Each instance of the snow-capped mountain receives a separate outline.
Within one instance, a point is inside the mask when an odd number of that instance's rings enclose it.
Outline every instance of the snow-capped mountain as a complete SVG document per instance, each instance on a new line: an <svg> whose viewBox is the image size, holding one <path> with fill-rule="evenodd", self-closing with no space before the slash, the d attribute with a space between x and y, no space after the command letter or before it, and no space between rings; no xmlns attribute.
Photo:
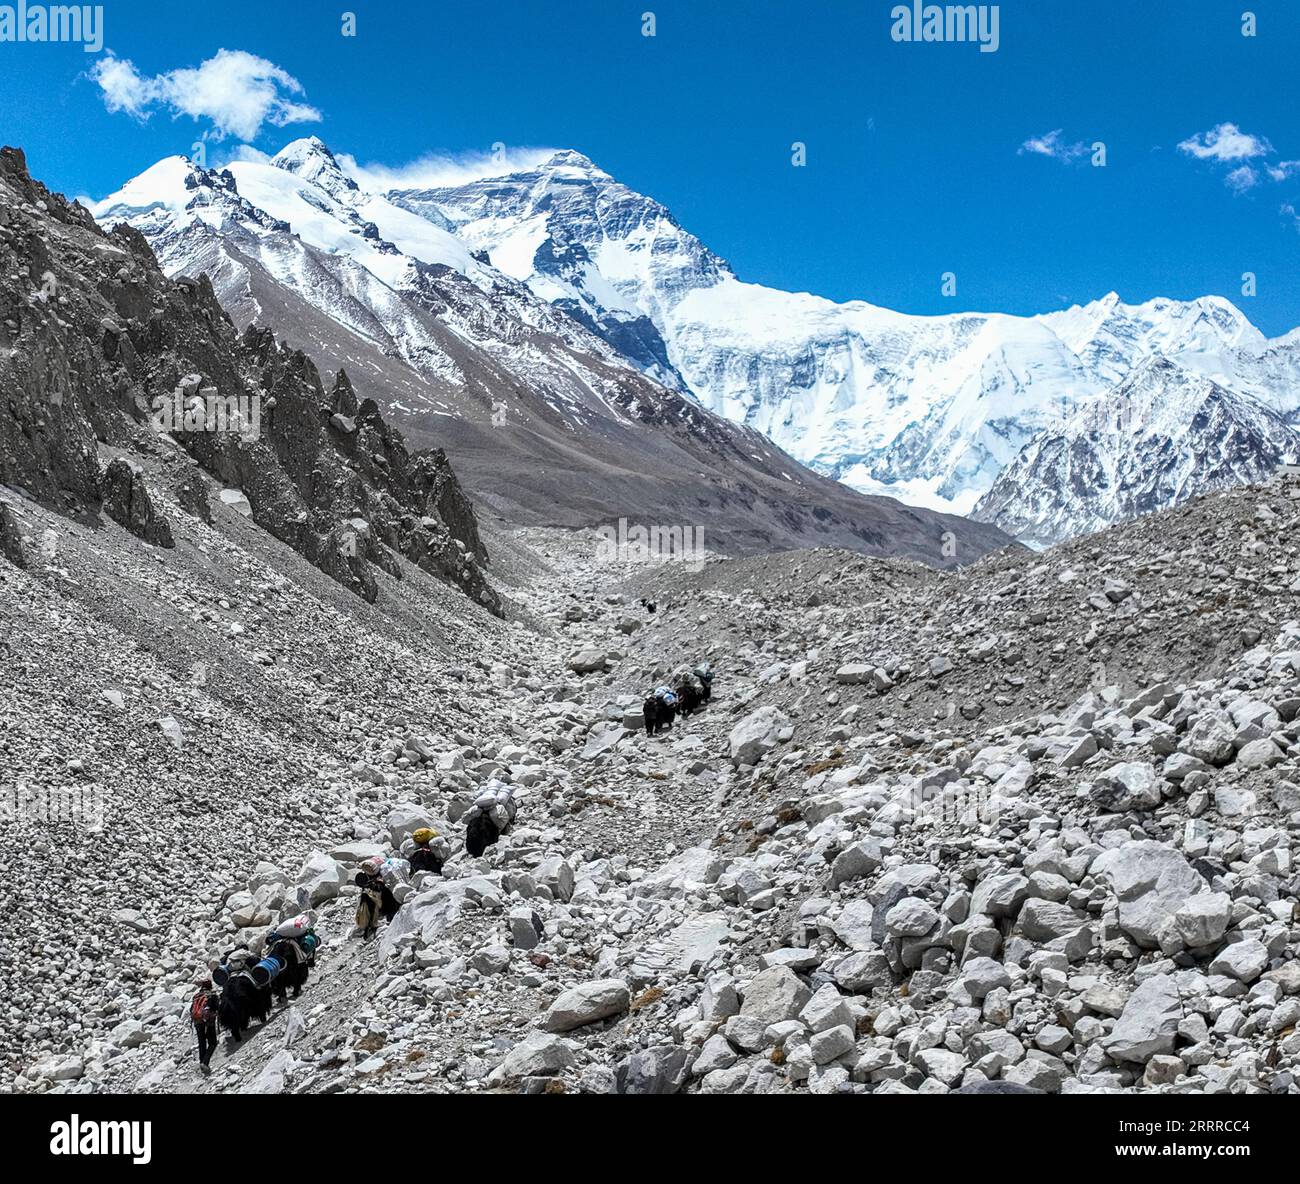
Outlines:
<svg viewBox="0 0 1300 1184"><path fill-rule="evenodd" d="M603 393L604 376L580 373L589 357L622 368L618 355L523 287L483 263L456 235L377 196L362 193L323 143L314 138L294 142L270 162L240 161L219 172L200 168L181 156L164 159L91 209L101 223L127 222L144 234L169 273L207 271L224 306L253 320L264 314L252 272L295 294L338 325L380 345L386 354L403 360L445 391L477 388L458 356L466 349L495 358L539 390L552 390L554 407L566 414ZM446 402L437 402L438 410L453 411Z"/></svg>
<svg viewBox="0 0 1300 1184"><path fill-rule="evenodd" d="M662 205L625 187L580 154L564 151L534 169L450 188L390 192L391 202L444 223L539 295L573 311L642 369L663 375L665 362L706 407L760 430L807 464L859 488L964 512L992 485L999 472L1039 433L1121 381L1147 357L1172 357L1233 389L1248 390L1285 414L1299 406L1294 343L1284 358L1262 358L1273 347L1229 301L1219 297L1125 305L1114 292L1090 304L1033 318L977 313L924 317L901 314L860 302L841 303L740 282L728 264L685 230ZM618 334L642 315L654 325L663 353L623 349Z"/></svg>
<svg viewBox="0 0 1300 1184"><path fill-rule="evenodd" d="M1049 545L1070 535L1094 531L1126 518L1166 508L1199 493L1268 479L1282 462L1300 460L1300 434L1275 411L1249 395L1235 393L1167 358L1143 360L1113 391L1076 409L1057 427L1041 432L1004 470L973 511L976 518L994 523L1030 544Z"/></svg>
<svg viewBox="0 0 1300 1184"><path fill-rule="evenodd" d="M1113 392L1149 360L1165 359L1286 419L1300 416L1300 332L1270 341L1229 301L1219 296L1125 304L1114 292L1088 304L1034 316L976 313L920 316L745 283L662 205L622 184L578 152L560 151L534 168L447 187L367 192L318 139L294 141L269 163L240 162L217 174L176 159L162 162L94 209L101 221L125 218L147 235L169 270L208 271L236 318L271 320L333 364L369 372L398 405L465 419L541 398L547 412L570 420L622 414L633 369L645 377L642 402L682 392L673 414L686 421L695 405L751 429L814 470L860 491L946 512L969 513L1020 455ZM1035 521L1035 506L1012 507L1004 484L997 498L999 521ZM1197 493L1198 469L1179 490ZM1157 390L1148 406L1159 417Z"/></svg>
<svg viewBox="0 0 1300 1184"><path fill-rule="evenodd" d="M335 370L345 368L359 395L374 397L417 443L446 445L474 498L511 519L590 525L627 516L636 522L707 523L715 545L751 549L826 543L947 563L955 558L940 540L952 531L963 561L1008 541L997 529L860 495L797 464L762 434L712 414L686 393L662 385L579 318L494 265L456 223L433 209L364 191L319 139L295 140L271 160L239 161L217 172L175 156L157 163L91 210L104 226L125 222L145 236L169 275L208 273L223 305L238 324L264 323ZM652 322L631 318L624 324L623 347L640 333L653 348ZM676 389L681 380L665 367L659 372Z"/></svg>
<svg viewBox="0 0 1300 1184"><path fill-rule="evenodd" d="M542 298L562 308L612 344L649 375L668 386L684 386L661 334L668 315L682 296L730 277L728 265L681 228L666 208L620 184L579 152L564 150L531 171L472 182L457 188L394 190L387 195L394 204L454 229L465 242L489 253L496 267L527 284Z"/></svg>

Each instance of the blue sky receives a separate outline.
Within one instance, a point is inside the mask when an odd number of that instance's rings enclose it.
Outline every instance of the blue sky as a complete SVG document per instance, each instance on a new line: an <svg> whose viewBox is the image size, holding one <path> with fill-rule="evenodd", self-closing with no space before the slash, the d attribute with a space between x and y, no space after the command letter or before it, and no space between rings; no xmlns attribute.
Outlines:
<svg viewBox="0 0 1300 1184"><path fill-rule="evenodd" d="M243 137L267 152L300 135L313 134L364 163L398 166L426 154L483 154L493 145L577 147L625 183L659 199L747 280L923 313L975 309L1030 313L1119 292L1126 301L1216 293L1228 296L1270 335L1300 325L1300 215L1300 124L1297 90L1300 6L1281 0L1016 1L999 5L999 50L982 54L975 44L897 43L890 38L892 4L865 0L516 0L175 5L111 0L104 5L104 55L73 45L0 44L0 139L26 148L33 172L57 190L100 197L157 159L210 137L210 162L236 150ZM215 135L213 118L174 113L169 101L204 111L222 102L202 93L202 78L179 76L136 113L106 110L104 91L86 72L110 51L145 81L206 62L222 49L256 55L279 68L279 111L320 116ZM1094 168L1086 151L1096 140L1106 143L1107 167ZM1240 35L1245 7L1257 14L1257 37ZM340 12L356 13L356 37L342 37ZM807 166L791 167L794 141L807 144ZM656 37L642 37L642 12L655 12ZM956 296L941 296L942 273L956 273ZM1258 276L1255 297L1239 291L1246 271Z"/></svg>

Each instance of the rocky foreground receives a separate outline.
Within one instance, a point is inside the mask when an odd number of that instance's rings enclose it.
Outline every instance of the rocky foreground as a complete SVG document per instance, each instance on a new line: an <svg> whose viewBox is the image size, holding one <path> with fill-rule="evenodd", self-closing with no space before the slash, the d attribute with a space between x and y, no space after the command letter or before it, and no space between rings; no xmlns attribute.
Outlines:
<svg viewBox="0 0 1300 1184"><path fill-rule="evenodd" d="M1300 922L1292 845L1300 831L1300 484L1223 493L1039 555L1004 551L956 574L825 550L710 563L700 572L597 565L594 535L535 529L490 539L506 622L421 571L381 572L374 604L352 595L287 546L220 504L211 525L173 510L165 486L155 491L177 537L166 558L122 529L90 530L11 500L7 538L27 567L0 559L0 756L28 788L98 787L104 806L103 830L23 819L4 831L0 892L19 937L0 951L6 1088L20 1090L932 1093L983 1085L1054 1092L1300 1093ZM199 1076L183 1012L193 974L210 958L295 909L300 891L316 906L327 945L302 997ZM351 936L354 866L428 824L453 840L446 874L409 885L401 913L368 945ZM638 729L641 696L673 666L708 658L716 671L714 703L654 740ZM456 819L491 779L516 786L518 827L479 861L465 856Z"/></svg>

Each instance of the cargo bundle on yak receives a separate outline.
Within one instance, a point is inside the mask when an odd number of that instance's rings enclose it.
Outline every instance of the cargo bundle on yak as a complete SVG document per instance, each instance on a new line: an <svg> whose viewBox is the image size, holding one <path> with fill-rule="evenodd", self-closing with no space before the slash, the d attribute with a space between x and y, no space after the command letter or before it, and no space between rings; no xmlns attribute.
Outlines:
<svg viewBox="0 0 1300 1184"><path fill-rule="evenodd" d="M364 940L369 940L376 934L380 918L389 922L395 916L400 906L385 876L385 861L376 856L362 862L353 880L362 891L355 919Z"/></svg>
<svg viewBox="0 0 1300 1184"><path fill-rule="evenodd" d="M656 735L661 731L671 729L677 710L677 697L669 686L660 686L643 702L643 713L647 735Z"/></svg>
<svg viewBox="0 0 1300 1184"><path fill-rule="evenodd" d="M257 960L245 944L228 952L212 973L212 983L222 991L217 1006L217 1021L238 1043L254 1018L264 1024L270 1016L274 998L285 1004L290 988L294 998L299 997L321 940L314 931L314 915L306 913L287 920L269 930L264 941L264 955Z"/></svg>
<svg viewBox="0 0 1300 1184"><path fill-rule="evenodd" d="M413 831L410 837L402 843L401 853L408 860L411 874L426 872L437 875L441 874L443 865L450 854L449 844L430 827L421 827Z"/></svg>
<svg viewBox="0 0 1300 1184"><path fill-rule="evenodd" d="M239 1042L255 1017L261 1024L268 1020L272 1005L269 983L260 987L253 973L253 957L247 947L240 947L227 953L221 964L213 970L213 982L222 992L217 1014L220 1026L228 1031L235 1042Z"/></svg>
<svg viewBox="0 0 1300 1184"><path fill-rule="evenodd" d="M285 921L267 932L266 947L270 957L278 959L282 964L282 969L272 984L273 990L282 1003L286 1001L288 990L292 990L294 999L299 997L315 959L315 953L320 944L320 939L315 933L311 914L303 914Z"/></svg>
<svg viewBox="0 0 1300 1184"><path fill-rule="evenodd" d="M471 857L477 858L513 826L517 810L512 787L492 779L464 816L466 824L466 850Z"/></svg>

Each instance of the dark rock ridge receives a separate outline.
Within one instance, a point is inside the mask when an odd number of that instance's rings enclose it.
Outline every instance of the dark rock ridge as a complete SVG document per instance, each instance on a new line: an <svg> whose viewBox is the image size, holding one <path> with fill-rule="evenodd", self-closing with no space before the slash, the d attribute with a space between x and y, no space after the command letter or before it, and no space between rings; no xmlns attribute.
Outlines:
<svg viewBox="0 0 1300 1184"><path fill-rule="evenodd" d="M399 555L463 589L494 613L501 608L481 569L487 558L473 509L441 449L409 452L400 433L386 424L373 400L358 402L346 373L340 372L328 393L312 360L252 324L241 335L220 305L207 277L167 279L142 235L123 225L106 234L82 208L31 179L22 151L5 147L0 158L0 482L68 515L105 513L147 541L170 547L171 532L146 488L145 467L117 458L102 472L99 446L143 457L158 457L178 445L212 478L244 494L255 522L357 594L372 602L378 596L374 565L400 578ZM202 518L210 515L202 477L194 472L175 493L184 508ZM213 403L244 410L243 418L223 425L213 416Z"/></svg>
<svg viewBox="0 0 1300 1184"><path fill-rule="evenodd" d="M27 562L18 525L12 513L6 505L0 502L0 554L16 567L26 569Z"/></svg>
<svg viewBox="0 0 1300 1184"><path fill-rule="evenodd" d="M151 544L169 549L175 546L169 523L154 507L140 469L124 458L116 458L109 463L103 478L103 512L138 537Z"/></svg>

